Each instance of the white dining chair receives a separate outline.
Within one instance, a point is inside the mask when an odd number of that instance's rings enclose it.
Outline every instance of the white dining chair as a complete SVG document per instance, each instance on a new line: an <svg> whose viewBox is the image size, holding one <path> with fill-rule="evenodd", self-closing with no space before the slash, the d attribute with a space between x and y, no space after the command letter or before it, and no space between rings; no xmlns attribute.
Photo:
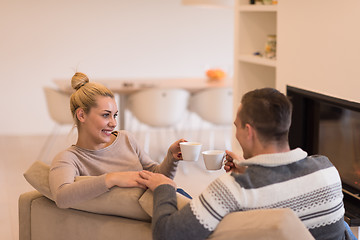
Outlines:
<svg viewBox="0 0 360 240"><path fill-rule="evenodd" d="M157 130L156 134L158 138L156 143L163 151L167 150L174 139L180 138L179 134L181 122L186 115L187 107L188 106L189 92L183 89L165 88L153 88L149 89L143 90L130 95L127 101L127 107L131 114L137 119L140 124L146 125L145 135L143 143L144 149L147 153L150 153L150 134L151 130ZM165 139L168 139L165 146L161 144L161 131L165 131Z"/></svg>
<svg viewBox="0 0 360 240"><path fill-rule="evenodd" d="M215 130L222 128L228 128L229 131L223 131L224 141L226 149L231 149L231 127L233 120L233 92L232 88L214 88L212 89L204 90L197 93L192 96L189 101L189 110L194 113L198 115L202 120L210 124L209 148L214 150L215 134ZM203 125L205 124L201 123L199 140L201 140L201 135L204 130Z"/></svg>
<svg viewBox="0 0 360 240"><path fill-rule="evenodd" d="M46 159L52 148L56 142L58 135L59 137L59 132L63 126L68 126L73 125L73 118L70 109L70 95L49 87L44 87L44 92L46 100L47 107L48 113L50 117L55 123L51 133L47 138L39 154L38 159L41 161L49 161L49 159Z"/></svg>

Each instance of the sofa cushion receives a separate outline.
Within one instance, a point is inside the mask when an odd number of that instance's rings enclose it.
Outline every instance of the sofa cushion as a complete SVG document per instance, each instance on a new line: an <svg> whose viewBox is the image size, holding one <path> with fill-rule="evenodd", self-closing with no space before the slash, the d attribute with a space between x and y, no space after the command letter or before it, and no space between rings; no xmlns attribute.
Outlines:
<svg viewBox="0 0 360 240"><path fill-rule="evenodd" d="M124 188L114 187L109 191L93 199L83 202L71 207L71 208L95 213L120 216L145 221L150 221L151 217L143 210L138 201L144 192L146 190L139 188ZM32 165L24 174L24 176L29 183L37 190L49 199L54 200L49 186L49 174L50 166L40 161L35 161ZM92 176L82 176L76 177L75 181L81 181Z"/></svg>
<svg viewBox="0 0 360 240"><path fill-rule="evenodd" d="M151 190L146 190L139 188L125 188L113 187L112 189L96 198L83 202L71 208L95 213L120 216L140 220L147 221L151 221L153 201ZM35 161L24 174L25 179L38 191L49 199L54 200L49 186L49 174L50 166L40 161ZM178 209L182 208L187 202L182 195L178 194ZM81 181L92 176L82 176L76 177L75 181ZM143 198L144 191L146 193Z"/></svg>
<svg viewBox="0 0 360 240"><path fill-rule="evenodd" d="M53 199L50 189L49 184L49 171L50 167L46 164L40 161L35 161L30 167L24 174L25 179L37 190L42 194L48 198Z"/></svg>

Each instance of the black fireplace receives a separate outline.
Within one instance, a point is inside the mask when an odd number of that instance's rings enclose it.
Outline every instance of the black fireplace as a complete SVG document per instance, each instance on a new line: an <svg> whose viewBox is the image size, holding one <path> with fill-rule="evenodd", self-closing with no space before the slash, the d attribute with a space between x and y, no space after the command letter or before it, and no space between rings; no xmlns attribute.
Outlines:
<svg viewBox="0 0 360 240"><path fill-rule="evenodd" d="M287 86L287 94L293 105L293 112L292 123L289 134L289 141L291 149L299 147L306 151L310 155L319 154L327 156L339 172L342 181L344 197L345 211L345 220L352 226L360 226L360 126L360 103L353 102L297 88L289 86Z"/></svg>

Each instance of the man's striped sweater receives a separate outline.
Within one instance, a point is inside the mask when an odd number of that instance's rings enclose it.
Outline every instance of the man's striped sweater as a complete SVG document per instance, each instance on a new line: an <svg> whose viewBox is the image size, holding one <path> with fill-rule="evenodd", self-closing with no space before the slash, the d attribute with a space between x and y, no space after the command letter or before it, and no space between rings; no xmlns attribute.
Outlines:
<svg viewBox="0 0 360 240"><path fill-rule="evenodd" d="M237 211L246 211L256 209L283 208L291 208L298 216L316 239L341 239L346 235L343 220L344 211L342 189L340 178L336 169L325 156L309 156L299 148L285 153L259 155L243 161L239 164L249 166L244 174L226 174L212 182L202 194L192 200L189 205L178 211L174 205L175 195L169 185L163 185L155 189L154 200L153 233L155 239L204 239L215 229L217 225L226 214Z"/></svg>

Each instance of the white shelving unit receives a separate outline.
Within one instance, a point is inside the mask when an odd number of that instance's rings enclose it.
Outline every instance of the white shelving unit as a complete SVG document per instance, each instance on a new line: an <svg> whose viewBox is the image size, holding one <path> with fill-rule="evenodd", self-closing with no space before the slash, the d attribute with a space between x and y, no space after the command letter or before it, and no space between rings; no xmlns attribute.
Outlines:
<svg viewBox="0 0 360 240"><path fill-rule="evenodd" d="M243 94L253 89L267 87L276 87L276 59L269 59L259 56L254 55L255 52L259 52L263 53L264 51L268 35L277 35L277 5L250 5L248 0L235 0L235 42L234 51L235 49L234 62L234 115L236 112ZM236 139L233 139L233 149L236 151L239 147Z"/></svg>

